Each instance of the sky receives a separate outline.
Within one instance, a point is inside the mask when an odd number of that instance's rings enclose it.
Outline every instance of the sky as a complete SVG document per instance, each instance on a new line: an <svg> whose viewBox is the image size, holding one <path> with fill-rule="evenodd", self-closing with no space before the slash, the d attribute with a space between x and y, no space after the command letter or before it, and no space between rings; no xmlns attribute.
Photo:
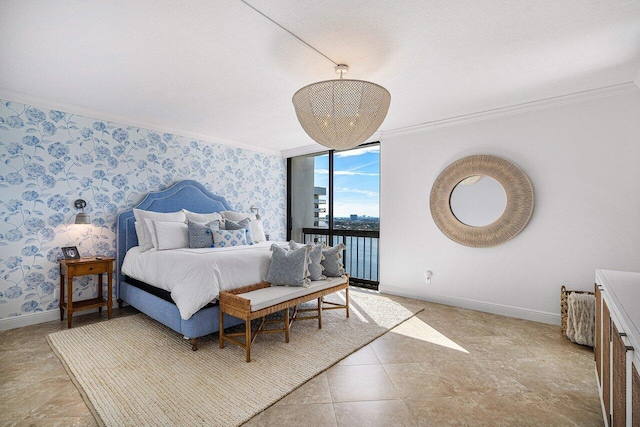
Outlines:
<svg viewBox="0 0 640 427"><path fill-rule="evenodd" d="M375 145L342 152L334 152L334 217L348 217L352 214L379 217L379 180L380 168L379 145ZM328 155L315 156L315 171L314 178L316 186L328 188L329 177L328 172Z"/></svg>

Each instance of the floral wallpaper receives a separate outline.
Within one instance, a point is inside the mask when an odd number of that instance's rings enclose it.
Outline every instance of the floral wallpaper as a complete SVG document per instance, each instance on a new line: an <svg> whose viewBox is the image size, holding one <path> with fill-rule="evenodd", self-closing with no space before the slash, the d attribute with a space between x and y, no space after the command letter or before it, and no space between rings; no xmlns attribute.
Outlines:
<svg viewBox="0 0 640 427"><path fill-rule="evenodd" d="M0 215L3 220L0 224L0 319L35 312L58 309L59 268L57 260L61 255L60 247L77 246L82 256L102 255L115 257L116 241L116 215L140 202L148 192L162 190L183 179L197 180L214 193L225 197L236 211L248 212L251 205L259 206L266 233L273 239L284 240L286 209L286 162L282 158L194 139L12 102L0 100ZM97 296L97 276L82 276L74 280L74 299L85 299ZM74 201L79 198L86 200L92 225L76 225Z"/></svg>

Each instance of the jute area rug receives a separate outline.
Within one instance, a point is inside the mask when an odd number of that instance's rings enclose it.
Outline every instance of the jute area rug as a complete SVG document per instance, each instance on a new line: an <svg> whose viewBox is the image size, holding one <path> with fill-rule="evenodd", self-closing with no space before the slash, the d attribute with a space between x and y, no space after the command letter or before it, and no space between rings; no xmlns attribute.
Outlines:
<svg viewBox="0 0 640 427"><path fill-rule="evenodd" d="M220 350L217 333L200 339L198 351L193 352L187 342L175 332L142 314L120 318L50 334L46 339L65 367L99 424L106 426L229 426L241 424L288 394L299 386L418 312L421 308L397 303L380 295L351 291L351 317L346 320L344 310L323 311L323 328L319 330L314 320L295 322L292 326L290 342L285 344L283 334L264 334L257 337L252 348L252 361L246 364L244 350L231 344ZM344 298L334 294L334 298Z"/></svg>

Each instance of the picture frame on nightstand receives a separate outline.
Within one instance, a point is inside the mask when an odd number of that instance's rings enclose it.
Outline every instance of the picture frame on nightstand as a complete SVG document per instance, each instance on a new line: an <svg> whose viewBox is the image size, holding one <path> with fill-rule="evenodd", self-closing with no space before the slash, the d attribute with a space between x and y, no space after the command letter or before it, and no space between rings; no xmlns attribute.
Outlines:
<svg viewBox="0 0 640 427"><path fill-rule="evenodd" d="M61 250L65 260L78 259L80 259L80 255L78 250L76 246L72 246L68 247L65 247L61 248Z"/></svg>

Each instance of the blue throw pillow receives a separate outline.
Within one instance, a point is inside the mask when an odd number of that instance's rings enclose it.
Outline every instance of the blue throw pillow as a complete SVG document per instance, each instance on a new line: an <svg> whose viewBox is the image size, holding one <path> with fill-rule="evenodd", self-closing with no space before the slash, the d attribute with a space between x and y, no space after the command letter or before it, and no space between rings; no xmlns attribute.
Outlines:
<svg viewBox="0 0 640 427"><path fill-rule="evenodd" d="M254 244L254 238L251 229L251 224L250 219L246 218L238 222L235 222L230 220L226 220L224 225L226 230L231 230L246 229L246 236L247 244L252 245Z"/></svg>
<svg viewBox="0 0 640 427"><path fill-rule="evenodd" d="M284 249L274 244L271 246L272 256L267 276L265 280L273 286L297 286L308 287L310 283L308 266L309 262L309 247L305 245L299 249L289 250Z"/></svg>
<svg viewBox="0 0 640 427"><path fill-rule="evenodd" d="M192 221L188 221L188 228L189 248L207 248L214 247L214 244L211 229L207 225Z"/></svg>
<svg viewBox="0 0 640 427"><path fill-rule="evenodd" d="M246 237L246 232L243 228L239 230L212 230L214 245L216 247L228 247L232 246L245 245L247 244Z"/></svg>

